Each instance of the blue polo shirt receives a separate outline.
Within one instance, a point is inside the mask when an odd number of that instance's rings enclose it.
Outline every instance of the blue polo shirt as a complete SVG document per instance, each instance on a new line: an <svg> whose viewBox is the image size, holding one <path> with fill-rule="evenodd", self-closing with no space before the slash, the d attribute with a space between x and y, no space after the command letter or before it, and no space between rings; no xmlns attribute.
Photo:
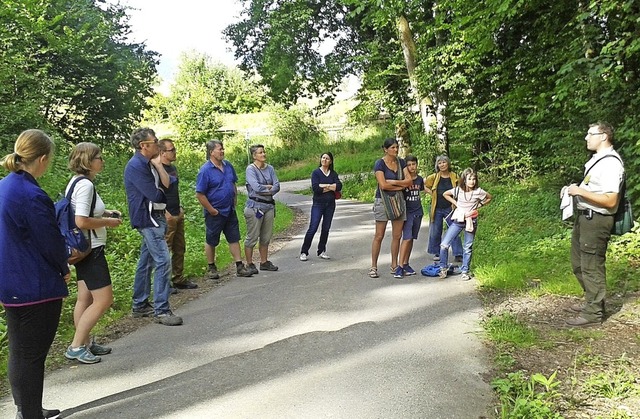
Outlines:
<svg viewBox="0 0 640 419"><path fill-rule="evenodd" d="M210 204L224 216L228 216L234 208L236 192L237 175L233 166L229 161L223 159L223 170L221 170L209 160L201 166L196 181L196 192L205 195ZM203 209L205 216L208 214L207 210Z"/></svg>

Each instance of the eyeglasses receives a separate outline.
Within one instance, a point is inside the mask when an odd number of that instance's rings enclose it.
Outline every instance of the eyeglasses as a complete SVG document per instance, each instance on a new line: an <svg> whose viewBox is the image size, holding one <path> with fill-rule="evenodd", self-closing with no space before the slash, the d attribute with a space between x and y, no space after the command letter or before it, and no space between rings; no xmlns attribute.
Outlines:
<svg viewBox="0 0 640 419"><path fill-rule="evenodd" d="M594 136L604 134L603 132L597 132L591 133L593 132L587 132L587 136Z"/></svg>
<svg viewBox="0 0 640 419"><path fill-rule="evenodd" d="M163 151L165 152L174 152L177 150L174 148L172 149L167 149Z"/></svg>
<svg viewBox="0 0 640 419"><path fill-rule="evenodd" d="M158 141L156 138L155 140L141 141L140 144L157 144L158 142Z"/></svg>

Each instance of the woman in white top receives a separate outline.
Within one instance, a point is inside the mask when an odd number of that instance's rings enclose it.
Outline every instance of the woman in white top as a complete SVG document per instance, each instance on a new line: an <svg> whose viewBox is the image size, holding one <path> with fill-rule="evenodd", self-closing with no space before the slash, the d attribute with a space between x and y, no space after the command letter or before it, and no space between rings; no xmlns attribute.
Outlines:
<svg viewBox="0 0 640 419"><path fill-rule="evenodd" d="M459 186L444 192L443 197L452 204L456 206L452 216L452 222L445 235L440 246L440 278L446 278L448 270L448 249L452 242L459 233L464 230L463 254L463 259L461 269L461 280L471 280L470 266L473 244L477 227L478 208L489 203L493 197L490 194L479 187L477 176L476 172L472 168L468 168L463 171L459 181Z"/></svg>
<svg viewBox="0 0 640 419"><path fill-rule="evenodd" d="M65 358L87 364L98 363L101 359L99 355L105 355L111 352L111 348L99 345L90 339L90 332L113 302L113 292L109 270L104 252L107 235L106 228L118 227L122 223L120 211L106 210L104 203L95 190L93 182L95 176L103 170L104 162L100 148L93 143L83 142L76 145L71 151L68 168L77 174L69 181L65 195L74 182L80 178L75 184L71 199L71 204L75 214L75 223L91 241L91 253L75 265L78 286L77 301L74 310L74 323L76 331L72 342L65 353Z"/></svg>

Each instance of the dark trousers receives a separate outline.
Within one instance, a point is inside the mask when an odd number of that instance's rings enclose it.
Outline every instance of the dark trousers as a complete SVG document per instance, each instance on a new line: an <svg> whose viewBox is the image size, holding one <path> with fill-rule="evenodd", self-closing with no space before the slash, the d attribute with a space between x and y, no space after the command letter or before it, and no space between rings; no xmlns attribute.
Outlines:
<svg viewBox="0 0 640 419"><path fill-rule="evenodd" d="M311 213L310 224L308 230L305 235L304 241L300 252L308 255L313 238L316 233L322 219L322 225L320 238L318 246L317 256L326 251L326 246L332 221L335 211L336 206L335 201L327 203L318 203L314 202L312 206Z"/></svg>
<svg viewBox="0 0 640 419"><path fill-rule="evenodd" d="M62 304L62 298L44 303L18 307L5 307L8 330L9 350L8 374L15 404L21 412L24 419L42 419L42 403L45 360L55 336L59 322Z"/></svg>
<svg viewBox="0 0 640 419"><path fill-rule="evenodd" d="M572 233L571 252L571 260L573 272L585 293L585 306L581 316L590 321L603 319L606 293L606 271L605 266L607 249L614 217L601 215L594 213L592 219L588 219L582 213L576 216Z"/></svg>

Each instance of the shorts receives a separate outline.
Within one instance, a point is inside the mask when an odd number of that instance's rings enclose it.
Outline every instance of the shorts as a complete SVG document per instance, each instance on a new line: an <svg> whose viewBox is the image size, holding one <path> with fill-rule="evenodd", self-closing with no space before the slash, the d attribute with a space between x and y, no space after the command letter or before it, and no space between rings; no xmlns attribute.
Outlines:
<svg viewBox="0 0 640 419"><path fill-rule="evenodd" d="M418 236L421 225L423 214L420 210L416 212L411 212L407 214L407 218L404 224L403 229L402 236L402 240L417 240Z"/></svg>
<svg viewBox="0 0 640 419"><path fill-rule="evenodd" d="M259 218L256 216L257 208L253 208L245 207L244 211L247 233L244 244L245 247L253 248L259 240L261 245L268 245L272 238L275 214L275 210L271 209L266 211L263 210L263 215Z"/></svg>
<svg viewBox="0 0 640 419"><path fill-rule="evenodd" d="M390 221L386 214L382 198L375 198L373 208L374 218L376 222L381 221ZM406 220L406 210L405 213L399 218L393 221L401 220L404 221Z"/></svg>
<svg viewBox="0 0 640 419"><path fill-rule="evenodd" d="M93 291L107 286L112 284L109 269L104 252L104 246L100 246L92 249L91 253L75 265L77 280L80 281L84 281L88 289Z"/></svg>
<svg viewBox="0 0 640 419"><path fill-rule="evenodd" d="M228 243L236 243L240 241L240 237L239 224L235 208L232 209L228 216L223 216L219 214L215 216L208 214L205 215L206 234L206 243L214 248L219 244L221 232L222 234L223 232Z"/></svg>

